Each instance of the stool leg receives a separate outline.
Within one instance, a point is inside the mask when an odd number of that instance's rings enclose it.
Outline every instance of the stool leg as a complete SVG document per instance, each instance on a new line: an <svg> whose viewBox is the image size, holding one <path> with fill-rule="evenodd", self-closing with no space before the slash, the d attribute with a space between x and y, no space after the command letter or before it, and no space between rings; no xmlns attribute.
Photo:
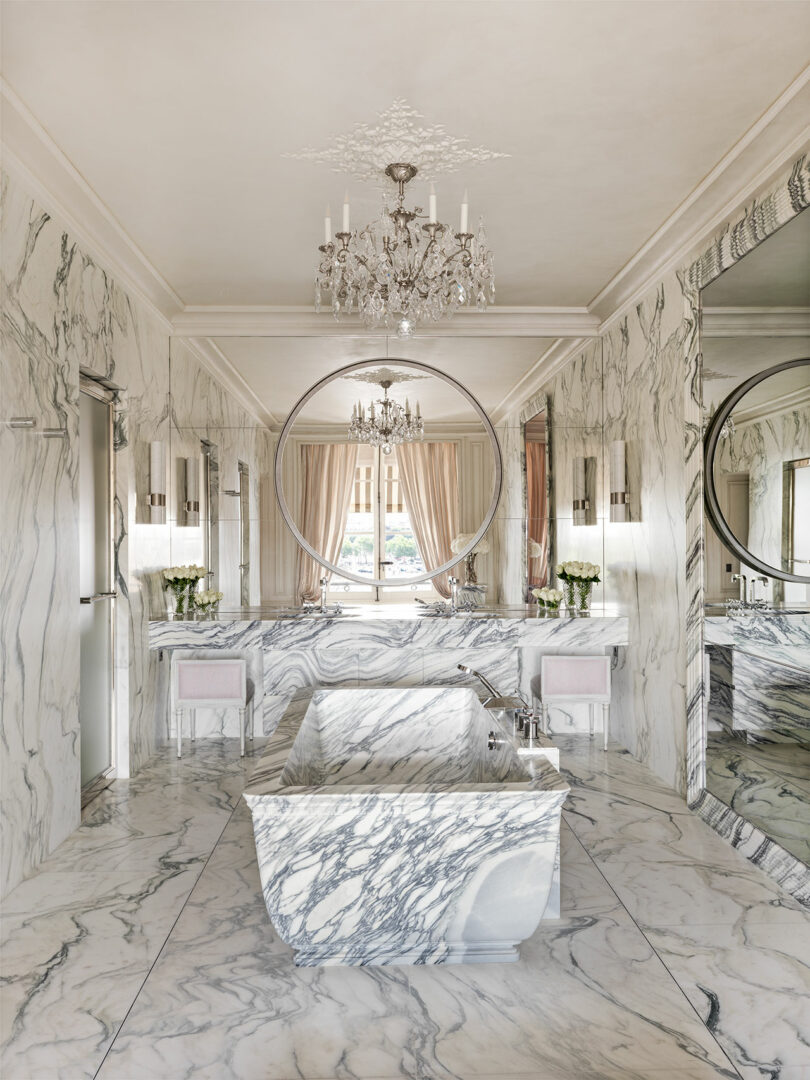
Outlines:
<svg viewBox="0 0 810 1080"><path fill-rule="evenodd" d="M602 708L603 720L604 745L603 749L607 752L608 746L609 715L610 704L603 704Z"/></svg>
<svg viewBox="0 0 810 1080"><path fill-rule="evenodd" d="M240 756L245 757L245 727L246 709L240 706L239 711L240 741Z"/></svg>
<svg viewBox="0 0 810 1080"><path fill-rule="evenodd" d="M176 749L177 758L181 758L182 740L183 710L178 708L175 712L176 733L177 751Z"/></svg>
<svg viewBox="0 0 810 1080"><path fill-rule="evenodd" d="M190 711L190 737L192 742L196 742L196 709L192 708Z"/></svg>
<svg viewBox="0 0 810 1080"><path fill-rule="evenodd" d="M594 738L594 707L593 703L589 703L589 730L590 738Z"/></svg>
<svg viewBox="0 0 810 1080"><path fill-rule="evenodd" d="M248 736L252 744L254 738L254 708L253 699L251 698L248 708L249 708L248 717Z"/></svg>

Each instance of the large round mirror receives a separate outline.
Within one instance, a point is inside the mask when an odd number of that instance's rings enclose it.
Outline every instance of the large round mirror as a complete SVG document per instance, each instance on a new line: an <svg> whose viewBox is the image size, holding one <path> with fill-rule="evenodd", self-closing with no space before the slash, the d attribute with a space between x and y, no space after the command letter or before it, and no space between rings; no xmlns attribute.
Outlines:
<svg viewBox="0 0 810 1080"><path fill-rule="evenodd" d="M704 449L706 509L711 522L723 543L743 564L771 577L803 583L810 583L810 358L801 358L780 363L744 381L729 394L715 413L707 430Z"/></svg>
<svg viewBox="0 0 810 1080"><path fill-rule="evenodd" d="M322 379L301 397L284 424L276 451L275 486L281 511L302 550L297 591L305 600L316 597L323 567L331 577L331 585L342 582L374 587L413 586L429 581L441 597L450 595L448 574L471 553L486 551L485 535L494 517L501 491L502 463L497 436L483 408L459 382L435 368L415 361L385 358L350 364Z"/></svg>

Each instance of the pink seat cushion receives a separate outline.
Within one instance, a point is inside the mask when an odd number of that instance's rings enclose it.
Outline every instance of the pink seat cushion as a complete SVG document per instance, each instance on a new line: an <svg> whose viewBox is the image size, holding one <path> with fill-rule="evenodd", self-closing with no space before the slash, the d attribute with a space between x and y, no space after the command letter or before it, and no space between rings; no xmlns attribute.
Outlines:
<svg viewBox="0 0 810 1080"><path fill-rule="evenodd" d="M177 661L177 695L179 700L189 701L198 700L244 700L245 693L244 678L244 668L238 663L230 663L226 661Z"/></svg>
<svg viewBox="0 0 810 1080"><path fill-rule="evenodd" d="M586 696L603 697L608 698L610 694L610 684L609 665L606 657L579 657L549 656L543 658L542 665L543 679L541 688L543 697Z"/></svg>

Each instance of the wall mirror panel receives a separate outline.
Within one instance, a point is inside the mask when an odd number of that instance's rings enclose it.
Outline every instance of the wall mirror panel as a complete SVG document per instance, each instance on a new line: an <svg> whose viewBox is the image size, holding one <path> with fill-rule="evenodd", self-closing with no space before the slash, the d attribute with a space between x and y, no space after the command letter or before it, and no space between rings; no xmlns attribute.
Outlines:
<svg viewBox="0 0 810 1080"><path fill-rule="evenodd" d="M705 763L707 791L758 828L789 857L810 866L810 359L810 212L803 211L701 291L703 390L706 424L704 471L706 498L704 589L706 603L704 628L707 686Z"/></svg>
<svg viewBox="0 0 810 1080"><path fill-rule="evenodd" d="M523 428L525 465L526 537L526 565L527 599L529 603L533 602L532 590L552 585L554 551L552 520L552 495L550 461L550 433L549 413L547 404L526 421Z"/></svg>
<svg viewBox="0 0 810 1080"><path fill-rule="evenodd" d="M316 384L294 408L281 434L276 461L276 485L280 506L300 545L295 593L302 600L318 599L321 579L326 575L331 589L375 596L381 588L399 586L448 598L452 567L462 558L458 576L485 595L476 559L464 558L478 551L483 561L489 550L484 537L496 509L502 480L499 445L487 416L469 392L440 371L412 361L387 358L347 366Z"/></svg>

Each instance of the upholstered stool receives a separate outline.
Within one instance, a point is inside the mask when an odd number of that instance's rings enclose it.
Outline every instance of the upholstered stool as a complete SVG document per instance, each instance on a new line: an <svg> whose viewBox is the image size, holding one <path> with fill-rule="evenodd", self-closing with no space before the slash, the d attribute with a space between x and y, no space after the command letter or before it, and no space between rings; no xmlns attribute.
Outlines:
<svg viewBox="0 0 810 1080"><path fill-rule="evenodd" d="M196 738L195 710L199 707L224 708L237 708L239 715L241 757L245 755L245 738L247 725L250 740L253 741L253 705L252 686L249 691L246 675L246 661L242 659L176 659L173 664L172 679L172 708L176 722L177 758L181 757L183 719L186 707L190 712L190 737L193 742Z"/></svg>
<svg viewBox="0 0 810 1080"><path fill-rule="evenodd" d="M542 655L540 675L533 677L530 683L532 697L540 703L543 732L548 735L548 705L558 703L589 703L590 737L594 736L594 705L602 704L604 751L608 745L609 711L611 695L611 660L610 656Z"/></svg>

